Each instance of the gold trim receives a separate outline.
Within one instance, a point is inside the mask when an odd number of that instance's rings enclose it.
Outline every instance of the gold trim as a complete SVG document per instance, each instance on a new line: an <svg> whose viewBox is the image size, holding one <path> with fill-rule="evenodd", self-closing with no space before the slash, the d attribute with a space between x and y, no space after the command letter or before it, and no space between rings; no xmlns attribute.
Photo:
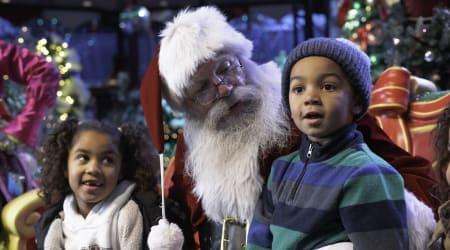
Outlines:
<svg viewBox="0 0 450 250"><path fill-rule="evenodd" d="M404 106L404 105L393 103L389 103L391 104L376 104L370 105L368 109L371 111L371 110L380 108L395 107L400 108L404 111L406 111L405 107Z"/></svg>
<svg viewBox="0 0 450 250"><path fill-rule="evenodd" d="M410 128L410 132L413 133L424 133L432 131L436 126L436 124L430 124L432 125L427 125L418 127Z"/></svg>
<svg viewBox="0 0 450 250"><path fill-rule="evenodd" d="M390 89L400 90L407 93L409 95L409 89L405 88L406 87L392 86L387 86L383 87L376 89L372 91L372 95L379 92ZM409 98L409 96L407 97Z"/></svg>
<svg viewBox="0 0 450 250"><path fill-rule="evenodd" d="M400 70L406 73L406 71L409 75L410 73L410 71L406 68L399 66L394 66L387 68L382 74L385 72L392 70L396 71Z"/></svg>
<svg viewBox="0 0 450 250"><path fill-rule="evenodd" d="M447 95L442 96L437 99L436 99L429 101L420 101L412 102L412 104L410 105L414 106L426 104L429 104L438 102L446 98L449 98L450 94L450 93L445 94Z"/></svg>
<svg viewBox="0 0 450 250"><path fill-rule="evenodd" d="M407 152L411 153L411 150L410 143L406 128L405 128L403 119L400 118L400 116L397 116L397 120L399 121L400 125L400 127L405 138L404 138L406 149Z"/></svg>
<svg viewBox="0 0 450 250"><path fill-rule="evenodd" d="M379 116L375 116L376 121L377 119L378 124L380 127L380 128L384 130L382 121L381 120Z"/></svg>
<svg viewBox="0 0 450 250"><path fill-rule="evenodd" d="M412 111L411 109L411 114L413 114L419 116L426 116L438 114L442 112L446 107L442 107L444 108L440 108L440 109L428 112L424 112Z"/></svg>

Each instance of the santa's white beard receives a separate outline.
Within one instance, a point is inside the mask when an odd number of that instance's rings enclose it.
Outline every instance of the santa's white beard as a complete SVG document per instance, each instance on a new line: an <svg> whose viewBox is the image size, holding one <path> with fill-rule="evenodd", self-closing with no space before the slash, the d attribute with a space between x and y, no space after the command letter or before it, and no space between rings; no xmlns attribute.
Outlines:
<svg viewBox="0 0 450 250"><path fill-rule="evenodd" d="M240 115L227 117L228 103L219 101L212 109L204 121L198 121L187 118L184 132L188 146L187 159L187 172L194 180L194 193L201 201L202 206L209 219L221 223L225 217L231 216L241 220L246 219L250 220L264 181L260 174L259 158L262 153L275 147L283 146L289 133L289 124L282 110L279 72L274 64L269 64L258 66L252 64L246 66L247 70L251 68L253 73L249 81L253 82L235 93L234 98L241 100L255 100L248 103L255 111ZM219 128L218 123L223 122L223 116L228 121L232 120L226 128Z"/></svg>

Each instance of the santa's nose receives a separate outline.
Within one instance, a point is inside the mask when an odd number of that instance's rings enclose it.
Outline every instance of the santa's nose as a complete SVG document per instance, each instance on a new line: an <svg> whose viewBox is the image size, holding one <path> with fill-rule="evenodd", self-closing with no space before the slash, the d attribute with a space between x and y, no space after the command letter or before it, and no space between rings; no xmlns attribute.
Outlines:
<svg viewBox="0 0 450 250"><path fill-rule="evenodd" d="M230 95L234 87L232 84L228 84L224 83L226 84L220 84L217 86L218 92L218 97L220 98L225 97Z"/></svg>

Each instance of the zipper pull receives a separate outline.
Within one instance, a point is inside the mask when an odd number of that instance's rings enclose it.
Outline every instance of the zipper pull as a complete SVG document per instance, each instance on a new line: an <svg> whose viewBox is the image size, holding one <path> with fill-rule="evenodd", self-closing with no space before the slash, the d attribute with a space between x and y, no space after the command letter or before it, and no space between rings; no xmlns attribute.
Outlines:
<svg viewBox="0 0 450 250"><path fill-rule="evenodd" d="M312 154L313 147L312 144L309 144L309 148L307 154L307 158L310 159Z"/></svg>

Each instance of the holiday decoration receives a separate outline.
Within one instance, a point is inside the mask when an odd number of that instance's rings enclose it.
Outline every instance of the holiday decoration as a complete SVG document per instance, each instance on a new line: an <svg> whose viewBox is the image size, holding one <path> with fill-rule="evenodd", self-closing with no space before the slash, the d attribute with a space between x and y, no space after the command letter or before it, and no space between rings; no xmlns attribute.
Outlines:
<svg viewBox="0 0 450 250"><path fill-rule="evenodd" d="M122 31L127 34L131 34L137 32L148 32L150 29L150 13L146 7L142 6L134 6L124 10L124 11L120 13L120 23L119 25Z"/></svg>
<svg viewBox="0 0 450 250"><path fill-rule="evenodd" d="M447 64L450 60L450 13L449 9L441 8L435 8L433 16L427 19L421 17L411 20L400 6L396 6L392 8L392 14L386 26L388 36L385 41L386 51L386 55L384 59L387 65L400 65L407 68L414 75L433 81L442 90L450 89L450 84L449 80L450 74L450 69Z"/></svg>
<svg viewBox="0 0 450 250"><path fill-rule="evenodd" d="M448 89L450 72L448 65L450 49L450 13L449 9L437 4L438 1L417 1L413 0L401 2L397 1L353 0L347 0L342 2L339 14L341 18L345 17L342 28L343 34L361 47L371 57L373 78L376 80L382 71L390 66L402 66L410 70L413 75L433 81L441 90ZM432 13L429 11L435 6Z"/></svg>
<svg viewBox="0 0 450 250"><path fill-rule="evenodd" d="M387 69L381 74L374 86L372 93L371 105L369 107L369 113L376 118L380 126L393 142L411 154L423 157L433 163L434 155L432 144L431 132L436 126L437 121L441 113L447 106L450 101L450 91L434 92L440 95L434 95L433 99L423 100L417 101L411 98L414 94L416 87L410 71L405 68L393 66Z"/></svg>
<svg viewBox="0 0 450 250"><path fill-rule="evenodd" d="M385 50L383 42L385 39L385 35L383 31L382 20L386 18L387 13L386 6L379 1L371 0L347 0L342 3L338 16L340 19L339 23L342 23L342 31L344 36L359 45L360 48L368 54L372 64L371 68L374 80L387 67L383 59Z"/></svg>
<svg viewBox="0 0 450 250"><path fill-rule="evenodd" d="M16 43L33 51L45 58L49 62L55 64L61 76L57 93L57 104L54 112L51 112L44 118L46 122L45 128L50 128L52 124L60 120L64 120L72 116L80 118L83 116L84 108L89 98L89 93L79 75L81 68L76 51L70 48L68 41L71 37L65 31L57 19L49 19L38 18L29 21L18 30L17 36L10 41ZM23 88L8 83L9 80L5 83L6 89L11 95L4 100L13 114L21 110L24 100Z"/></svg>

